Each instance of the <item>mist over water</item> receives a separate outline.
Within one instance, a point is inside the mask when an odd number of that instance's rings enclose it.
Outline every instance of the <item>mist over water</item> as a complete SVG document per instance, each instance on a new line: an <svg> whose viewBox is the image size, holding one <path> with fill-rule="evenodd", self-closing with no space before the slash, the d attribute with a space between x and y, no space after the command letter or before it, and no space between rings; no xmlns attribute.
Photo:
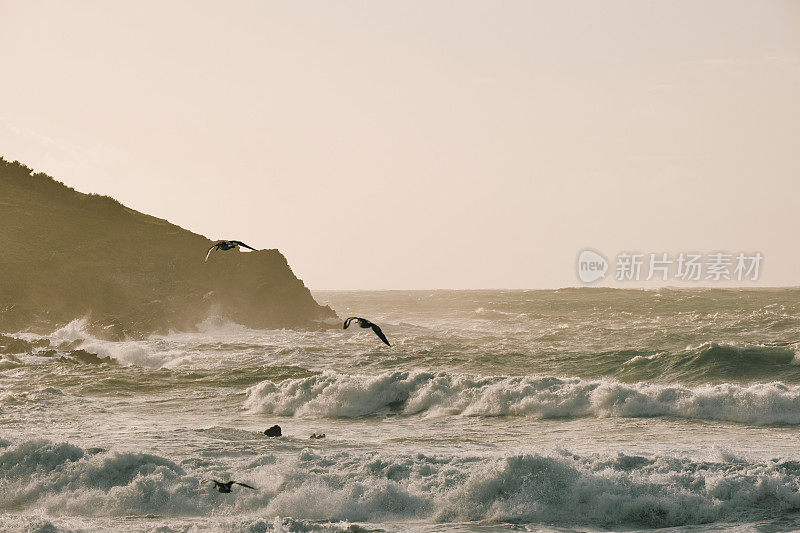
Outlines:
<svg viewBox="0 0 800 533"><path fill-rule="evenodd" d="M387 349L370 330L262 331L208 319L196 333L172 333L138 341L106 342L88 335L79 319L45 337L28 334L0 338L0 530L57 530L184 531L193 526L220 531L393 530L477 530L520 527L536 530L643 529L684 526L713 531L734 527L781 530L800 527L800 362L800 290L659 290L566 289L557 291L435 291L319 292L314 296L343 317L357 315L378 322L394 346ZM199 482L206 477L247 482L260 490L220 494ZM285 436L271 440L261 433L277 422ZM311 432L327 434L325 440L308 439Z"/></svg>

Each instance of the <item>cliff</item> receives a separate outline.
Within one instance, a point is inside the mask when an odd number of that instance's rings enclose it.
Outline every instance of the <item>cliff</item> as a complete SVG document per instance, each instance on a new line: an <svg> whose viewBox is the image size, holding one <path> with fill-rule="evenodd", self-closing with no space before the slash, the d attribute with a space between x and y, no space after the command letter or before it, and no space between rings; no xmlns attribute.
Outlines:
<svg viewBox="0 0 800 533"><path fill-rule="evenodd" d="M74 319L87 316L94 332L112 338L178 330L188 331L208 317L219 317L253 328L320 328L320 321L337 317L329 307L317 304L304 284L294 275L283 255L277 250L215 252L204 265L205 251L215 242L163 220L126 207L110 197L79 193L46 175L32 172L27 166L0 158L0 331L50 331Z"/></svg>

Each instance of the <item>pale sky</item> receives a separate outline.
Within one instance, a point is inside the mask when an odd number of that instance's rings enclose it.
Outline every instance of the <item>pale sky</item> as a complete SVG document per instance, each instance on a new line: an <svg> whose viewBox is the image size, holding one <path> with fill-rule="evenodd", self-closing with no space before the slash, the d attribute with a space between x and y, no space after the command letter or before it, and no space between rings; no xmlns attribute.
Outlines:
<svg viewBox="0 0 800 533"><path fill-rule="evenodd" d="M577 285L575 259L583 248L593 248L613 258L618 252L759 251L764 255L761 285L800 285L798 218L800 191L800 1L501 1L350 2L0 1L0 156L25 162L79 190L110 195L129 206L216 239L238 239L258 248L279 248L309 288L550 288Z"/></svg>

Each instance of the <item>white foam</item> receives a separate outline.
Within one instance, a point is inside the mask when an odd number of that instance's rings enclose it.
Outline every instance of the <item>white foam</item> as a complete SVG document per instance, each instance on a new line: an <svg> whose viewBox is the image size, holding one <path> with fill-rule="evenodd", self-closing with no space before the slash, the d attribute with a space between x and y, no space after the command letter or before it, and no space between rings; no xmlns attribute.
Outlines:
<svg viewBox="0 0 800 533"><path fill-rule="evenodd" d="M264 530L314 529L316 521L351 522L405 522L422 520L444 522L526 523L595 527L624 526L665 527L733 520L753 520L800 509L799 464L793 461L754 463L728 457L703 462L668 456L577 456L569 454L457 455L393 454L387 451L344 451L325 453L307 449L280 462L239 473L259 491L237 491L235 496L222 495L199 483L204 474L186 471L166 458L140 453L84 450L71 444L34 440L0 447L0 513L44 511L53 516L106 517L157 515L164 521L169 517L215 517L224 520L236 517ZM246 516L258 516L255 523Z"/></svg>
<svg viewBox="0 0 800 533"><path fill-rule="evenodd" d="M800 424L800 386L791 386L776 382L745 386L725 384L688 387L679 385L627 384L611 380L589 380L540 376L508 377L480 377L463 374L412 372L391 372L374 375L344 375L328 371L318 375L278 382L264 381L250 388L244 406L250 411L285 416L314 417L355 417L386 414L393 411L406 415L421 414L428 416L456 415L467 416L527 416L539 418L570 417L639 417L670 416L755 424Z"/></svg>
<svg viewBox="0 0 800 533"><path fill-rule="evenodd" d="M85 331L88 324L88 319L84 317L73 320L63 327L56 330L49 336L51 340L57 343L64 342L73 342L83 340L89 336Z"/></svg>

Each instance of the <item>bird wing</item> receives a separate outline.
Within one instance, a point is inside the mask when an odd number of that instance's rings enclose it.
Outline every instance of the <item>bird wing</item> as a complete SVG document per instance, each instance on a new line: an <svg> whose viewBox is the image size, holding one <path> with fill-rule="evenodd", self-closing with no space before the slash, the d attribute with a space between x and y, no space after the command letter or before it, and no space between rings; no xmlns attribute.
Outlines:
<svg viewBox="0 0 800 533"><path fill-rule="evenodd" d="M209 248L206 256L204 262L208 262L207 261L211 253L214 249L218 247L218 244L214 244Z"/></svg>
<svg viewBox="0 0 800 533"><path fill-rule="evenodd" d="M343 329L347 329L349 326L351 321L355 320L359 320L358 319L357 317L348 317L344 322Z"/></svg>
<svg viewBox="0 0 800 533"><path fill-rule="evenodd" d="M235 484L241 485L241 486L252 489L253 490L257 490L256 488L251 486L244 483L238 482L232 482Z"/></svg>
<svg viewBox="0 0 800 533"><path fill-rule="evenodd" d="M256 251L256 249L240 241L230 241L240 246L242 246L252 250Z"/></svg>
<svg viewBox="0 0 800 533"><path fill-rule="evenodd" d="M372 324L372 329L375 333L386 345L391 347L391 345L379 326Z"/></svg>

